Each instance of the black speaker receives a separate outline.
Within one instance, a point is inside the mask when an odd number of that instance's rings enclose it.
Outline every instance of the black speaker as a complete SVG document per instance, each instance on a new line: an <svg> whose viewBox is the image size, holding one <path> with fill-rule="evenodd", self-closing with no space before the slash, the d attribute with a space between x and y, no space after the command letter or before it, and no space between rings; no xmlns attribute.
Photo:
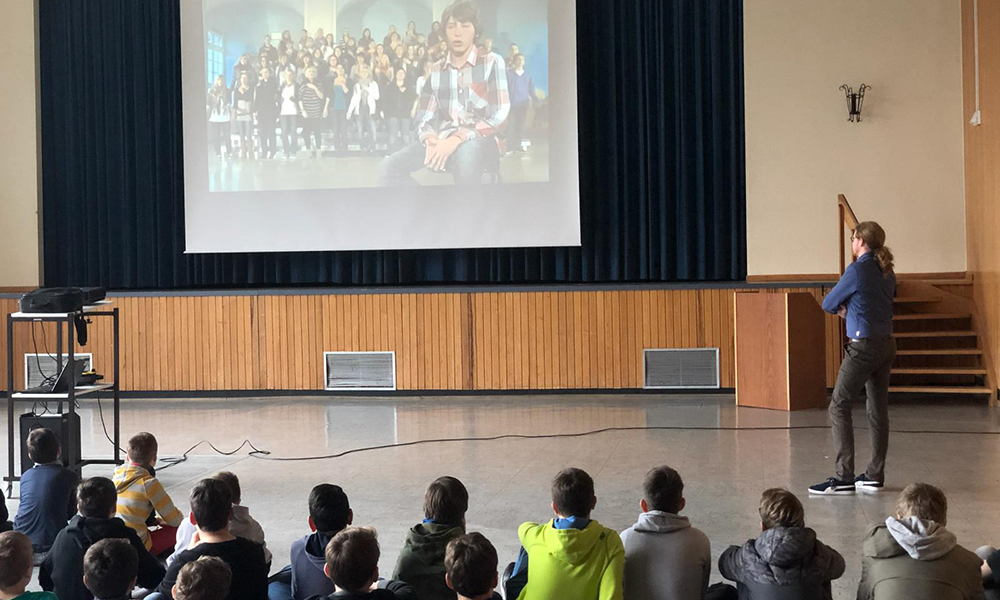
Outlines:
<svg viewBox="0 0 1000 600"><path fill-rule="evenodd" d="M60 441L62 464L67 467L78 464L81 456L80 423L80 418L77 413L73 413L71 422L70 413L37 415L30 413L20 415L21 462L22 474L34 466L34 462L29 458L27 448L27 439L30 432L38 428L47 428L56 433ZM73 433L73 446L71 449L67 442L71 429Z"/></svg>

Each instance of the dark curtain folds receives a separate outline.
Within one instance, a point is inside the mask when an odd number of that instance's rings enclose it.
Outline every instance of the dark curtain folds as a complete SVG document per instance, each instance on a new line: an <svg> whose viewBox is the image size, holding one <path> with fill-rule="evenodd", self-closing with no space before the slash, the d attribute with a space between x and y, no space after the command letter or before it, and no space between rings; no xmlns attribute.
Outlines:
<svg viewBox="0 0 1000 600"><path fill-rule="evenodd" d="M44 272L46 285L99 285L117 289L155 289L311 285L373 285L711 281L734 281L746 278L742 0L577 0L578 62L582 247L572 248L185 255L183 193L179 0L46 0L39 4L43 197Z"/></svg>

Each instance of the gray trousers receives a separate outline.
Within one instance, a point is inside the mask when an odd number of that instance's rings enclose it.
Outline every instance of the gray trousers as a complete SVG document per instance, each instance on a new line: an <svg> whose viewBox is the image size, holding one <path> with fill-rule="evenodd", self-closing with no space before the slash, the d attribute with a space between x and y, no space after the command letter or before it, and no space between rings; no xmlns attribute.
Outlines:
<svg viewBox="0 0 1000 600"><path fill-rule="evenodd" d="M855 479L854 462L854 436L851 409L853 401L864 388L867 395L867 410L872 456L865 473L871 479L884 482L884 469L889 437L888 394L891 367L896 354L896 342L892 336L881 338L867 338L845 344L845 355L832 396L829 410L836 453L836 478L850 483Z"/></svg>

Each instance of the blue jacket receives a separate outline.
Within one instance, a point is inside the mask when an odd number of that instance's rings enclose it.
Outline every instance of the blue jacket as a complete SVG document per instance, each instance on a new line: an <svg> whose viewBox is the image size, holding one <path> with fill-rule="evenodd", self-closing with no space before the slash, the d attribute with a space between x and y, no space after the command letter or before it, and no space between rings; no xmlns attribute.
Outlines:
<svg viewBox="0 0 1000 600"><path fill-rule="evenodd" d="M22 475L20 483L20 504L14 522L14 528L28 536L37 551L48 551L60 530L66 527L69 520L76 512L75 490L80 478L74 472L66 468L59 462L44 464L37 464Z"/></svg>
<svg viewBox="0 0 1000 600"><path fill-rule="evenodd" d="M847 307L847 333L849 338L877 338L891 335L893 331L893 300L895 296L896 280L894 272L883 273L872 251L863 255L848 267L840 280L823 300L822 309L835 315L841 306Z"/></svg>

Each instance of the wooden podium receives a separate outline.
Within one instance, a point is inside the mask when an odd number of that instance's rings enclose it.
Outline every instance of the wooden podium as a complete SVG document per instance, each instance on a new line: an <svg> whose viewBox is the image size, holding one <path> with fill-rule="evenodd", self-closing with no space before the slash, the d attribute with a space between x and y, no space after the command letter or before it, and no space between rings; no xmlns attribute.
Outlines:
<svg viewBox="0 0 1000 600"><path fill-rule="evenodd" d="M787 293L735 293L736 398L738 406L765 408L791 411L825 406L827 401L825 366L825 333L824 314L812 295L806 292Z"/></svg>

